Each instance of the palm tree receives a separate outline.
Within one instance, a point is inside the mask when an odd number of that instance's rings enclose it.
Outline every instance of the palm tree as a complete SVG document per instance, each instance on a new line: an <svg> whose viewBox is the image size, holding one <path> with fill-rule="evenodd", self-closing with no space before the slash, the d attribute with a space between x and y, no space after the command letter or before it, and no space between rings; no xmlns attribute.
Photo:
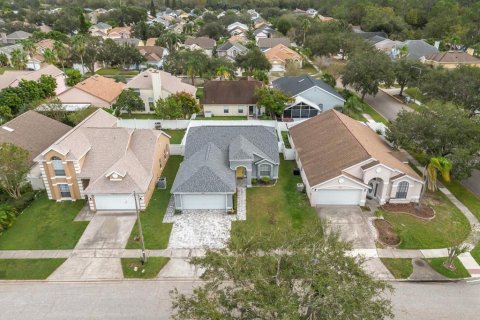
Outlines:
<svg viewBox="0 0 480 320"><path fill-rule="evenodd" d="M438 171L442 177L445 182L450 182L450 174L452 167L452 162L444 157L432 157L426 167L426 178L429 190L433 192L437 190L437 177Z"/></svg>
<svg viewBox="0 0 480 320"><path fill-rule="evenodd" d="M12 66L16 69L25 69L28 60L25 52L19 49L16 49L12 51L11 56L11 62Z"/></svg>
<svg viewBox="0 0 480 320"><path fill-rule="evenodd" d="M172 32L165 32L156 40L156 44L165 47L169 50L170 53L174 53L175 50L178 43L180 43L180 38L176 33Z"/></svg>
<svg viewBox="0 0 480 320"><path fill-rule="evenodd" d="M193 32L193 27L194 27L192 22L187 22L189 23L186 23L183 30L184 34L189 35L191 35Z"/></svg>
<svg viewBox="0 0 480 320"><path fill-rule="evenodd" d="M398 56L399 58L403 58L407 56L409 52L409 49L407 45L403 45L403 46L399 48L398 52Z"/></svg>
<svg viewBox="0 0 480 320"><path fill-rule="evenodd" d="M31 40L30 39L26 39L21 41L21 45L22 45L24 51L29 55L30 59L32 59L33 63L33 68L36 69L34 56L37 52L37 48L35 43Z"/></svg>
<svg viewBox="0 0 480 320"><path fill-rule="evenodd" d="M306 33L311 26L311 23L309 19L307 18L302 21L303 35L303 44L305 44L306 34Z"/></svg>
<svg viewBox="0 0 480 320"><path fill-rule="evenodd" d="M65 44L60 41L55 41L54 44L53 50L58 60L62 66L62 70L65 71L65 66L64 68L65 63L69 56L69 49Z"/></svg>
<svg viewBox="0 0 480 320"><path fill-rule="evenodd" d="M56 63L57 61L58 60L54 50L48 48L44 50L43 55L44 59L47 64L51 64L52 65Z"/></svg>
<svg viewBox="0 0 480 320"><path fill-rule="evenodd" d="M72 48L73 50L80 58L82 66L82 74L86 73L85 72L84 67L84 56L86 52L87 44L87 39L85 35L79 34L80 35L76 35L71 38Z"/></svg>
<svg viewBox="0 0 480 320"><path fill-rule="evenodd" d="M220 78L221 80L225 79L230 78L231 74L229 69L226 66L222 65L218 67L216 71L216 75L221 77Z"/></svg>

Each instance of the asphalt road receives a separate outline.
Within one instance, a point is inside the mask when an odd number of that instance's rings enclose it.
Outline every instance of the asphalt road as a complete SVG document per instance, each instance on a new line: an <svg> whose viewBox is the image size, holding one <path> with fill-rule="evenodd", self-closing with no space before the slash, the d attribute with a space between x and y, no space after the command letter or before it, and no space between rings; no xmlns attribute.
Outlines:
<svg viewBox="0 0 480 320"><path fill-rule="evenodd" d="M116 282L86 283L36 282L22 282L0 283L0 303L2 307L0 319L106 319L169 319L171 305L169 291L176 287L182 292L190 292L192 287L199 283L190 281L120 281ZM392 298L396 319L404 320L409 319L457 319L468 320L478 319L480 312L480 284L454 283L429 283L425 284L409 283L394 283L395 292Z"/></svg>

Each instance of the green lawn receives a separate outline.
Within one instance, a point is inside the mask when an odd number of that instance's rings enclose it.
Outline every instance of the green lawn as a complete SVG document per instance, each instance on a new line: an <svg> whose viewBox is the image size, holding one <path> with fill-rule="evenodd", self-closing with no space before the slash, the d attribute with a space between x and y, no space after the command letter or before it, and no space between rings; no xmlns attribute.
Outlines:
<svg viewBox="0 0 480 320"><path fill-rule="evenodd" d="M14 70L13 68L9 67L0 67L0 75L4 73L5 71L9 71Z"/></svg>
<svg viewBox="0 0 480 320"><path fill-rule="evenodd" d="M213 116L209 118L206 118L202 116L196 116L196 119L194 120L247 120L247 116Z"/></svg>
<svg viewBox="0 0 480 320"><path fill-rule="evenodd" d="M454 180L448 183L442 180L442 184L461 202L480 220L480 198L475 195L458 181Z"/></svg>
<svg viewBox="0 0 480 320"><path fill-rule="evenodd" d="M453 271L452 271L448 269L443 266L443 262L448 258L434 258L432 259L427 259L427 261L432 268L439 273L448 278L455 279L463 278L467 278L471 276L467 270L465 269L463 265L457 257L454 261L454 264L457 270Z"/></svg>
<svg viewBox="0 0 480 320"><path fill-rule="evenodd" d="M202 87L198 87L196 93L196 98L200 100L201 99L203 98L204 94L204 88Z"/></svg>
<svg viewBox="0 0 480 320"><path fill-rule="evenodd" d="M0 250L14 250L27 249L31 250L52 249L73 249L89 222L74 222L73 220L80 210L86 204L84 200L58 202L48 199L46 194L42 193L17 219L13 227L4 232L0 237Z"/></svg>
<svg viewBox="0 0 480 320"><path fill-rule="evenodd" d="M140 72L136 70L122 70L114 68L103 68L95 72L97 74L106 76L125 75L136 75Z"/></svg>
<svg viewBox="0 0 480 320"><path fill-rule="evenodd" d="M162 175L166 177L167 181L167 189L163 190L155 190L146 210L141 215L141 219L146 248L151 249L163 249L167 247L172 227L172 224L166 224L162 223L163 219L165 213L171 196L170 191L172 185L180 164L183 160L183 157L179 156L170 156ZM138 235L138 227L136 223L127 244L127 249L136 249L140 248L140 243L133 238Z"/></svg>
<svg viewBox="0 0 480 320"><path fill-rule="evenodd" d="M290 141L289 143L288 136L288 131L283 131L281 132L283 141L286 148L291 148Z"/></svg>
<svg viewBox="0 0 480 320"><path fill-rule="evenodd" d="M63 263L67 259L0 259L0 280L40 280L45 279Z"/></svg>
<svg viewBox="0 0 480 320"><path fill-rule="evenodd" d="M381 115L374 109L369 105L365 103L364 102L363 109L363 113L365 113L369 115L373 118L374 121L382 123L388 126L388 120L386 119Z"/></svg>
<svg viewBox="0 0 480 320"><path fill-rule="evenodd" d="M156 113L130 113L132 114L125 113L121 113L118 117L122 119L132 119L147 120L154 119L152 120L157 120L161 119L159 117Z"/></svg>
<svg viewBox="0 0 480 320"><path fill-rule="evenodd" d="M477 244L477 245L470 253L475 260L480 264L480 244Z"/></svg>
<svg viewBox="0 0 480 320"><path fill-rule="evenodd" d="M404 249L423 249L444 248L461 242L466 239L470 231L470 226L467 220L460 210L455 207L446 196L439 191L432 193L428 192L427 195L434 205L433 206L437 216L432 220L424 220L405 214L399 214L383 212L383 216L392 224L399 235L402 241L399 248Z"/></svg>
<svg viewBox="0 0 480 320"><path fill-rule="evenodd" d="M412 260L410 259L403 259L385 258L381 258L382 263L383 263L396 279L406 279L411 275L413 271Z"/></svg>
<svg viewBox="0 0 480 320"><path fill-rule="evenodd" d="M185 134L186 130L168 130L164 129L166 130L161 130L163 131L167 134L171 136L170 143L173 144L180 144Z"/></svg>
<svg viewBox="0 0 480 320"><path fill-rule="evenodd" d="M289 161L280 159L279 178L274 187L254 187L247 190L247 221L236 221L232 222L232 238L239 234L254 234L259 230L272 230L275 228L285 228L292 226L296 229L301 229L303 225L307 224L311 221L318 219L315 209L310 206L306 194L297 192L296 188L296 184L301 181L300 176L295 176L291 173L294 167L294 161Z"/></svg>
<svg viewBox="0 0 480 320"><path fill-rule="evenodd" d="M121 261L122 266L123 274L125 278L131 278L148 279L155 278L163 267L167 264L170 259L166 257L151 257L147 259L146 264L142 266L141 262L139 258L122 258ZM137 271L133 271L135 267L138 267Z"/></svg>

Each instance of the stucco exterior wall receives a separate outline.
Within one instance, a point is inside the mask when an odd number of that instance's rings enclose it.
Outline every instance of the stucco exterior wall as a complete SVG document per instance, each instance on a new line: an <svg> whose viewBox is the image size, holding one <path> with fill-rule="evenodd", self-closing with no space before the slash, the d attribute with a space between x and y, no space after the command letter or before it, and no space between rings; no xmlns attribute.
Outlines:
<svg viewBox="0 0 480 320"><path fill-rule="evenodd" d="M203 106L204 112L211 112L213 116L248 116L249 108L250 105L244 105L240 104L236 105L226 105L220 104L216 105L210 104L206 104L204 105ZM228 109L229 112L227 113L224 112L224 109ZM252 106L256 106L253 103Z"/></svg>
<svg viewBox="0 0 480 320"><path fill-rule="evenodd" d="M161 135L156 145L155 158L153 170L153 177L150 183L144 196L144 207L139 209L144 210L148 204L156 187L156 184L159 178L160 178L170 156L169 147L169 138L164 135Z"/></svg>
<svg viewBox="0 0 480 320"><path fill-rule="evenodd" d="M48 185L46 185L50 192L48 192L49 198L55 200L59 201L63 199L60 193L58 185L61 184L66 184L69 186L71 197L67 200L76 200L82 198L79 185L78 187L77 177L75 170L75 165L73 161L65 161L65 157L61 154L52 150L45 154L45 162L43 162L43 167ZM51 159L51 158L55 156L61 159L64 167L65 172L65 176L60 176L58 178L55 174Z"/></svg>
<svg viewBox="0 0 480 320"><path fill-rule="evenodd" d="M58 96L59 100L63 103L68 104L89 103L97 107L105 108L109 108L111 105L107 102L76 88L72 88L64 92Z"/></svg>

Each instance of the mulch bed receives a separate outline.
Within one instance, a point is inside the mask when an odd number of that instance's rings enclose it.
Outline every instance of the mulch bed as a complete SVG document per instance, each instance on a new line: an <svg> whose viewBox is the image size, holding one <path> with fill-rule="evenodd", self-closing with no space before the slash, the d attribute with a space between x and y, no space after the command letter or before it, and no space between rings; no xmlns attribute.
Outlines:
<svg viewBox="0 0 480 320"><path fill-rule="evenodd" d="M379 236L379 241L383 244L390 246L396 246L400 244L400 239L399 237L394 230L393 226L387 221L383 219L375 219L373 222L376 229L377 229Z"/></svg>
<svg viewBox="0 0 480 320"><path fill-rule="evenodd" d="M426 219L430 219L434 217L435 213L432 207L424 204L419 208L417 204L412 203L400 204L393 204L389 203L382 206L382 208L388 212L395 213L405 213L410 214L419 218Z"/></svg>

